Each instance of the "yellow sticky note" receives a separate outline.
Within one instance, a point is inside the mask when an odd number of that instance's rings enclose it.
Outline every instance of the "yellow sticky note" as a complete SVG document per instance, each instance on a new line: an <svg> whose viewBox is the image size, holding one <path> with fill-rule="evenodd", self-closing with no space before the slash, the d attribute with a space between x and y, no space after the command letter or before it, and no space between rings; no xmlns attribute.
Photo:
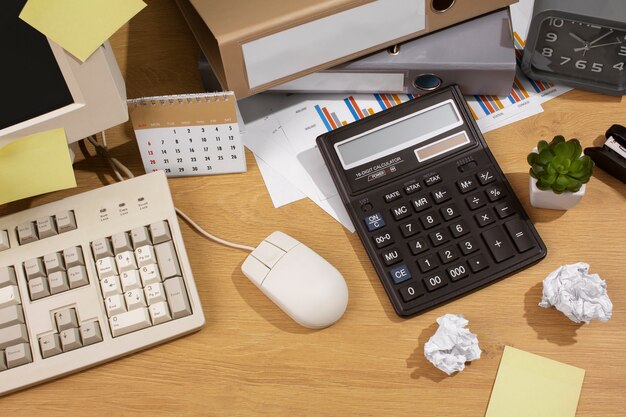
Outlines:
<svg viewBox="0 0 626 417"><path fill-rule="evenodd" d="M514 348L505 345L504 351L485 417L575 417L577 407L585 371L581 369Z"/></svg>
<svg viewBox="0 0 626 417"><path fill-rule="evenodd" d="M19 17L65 49L79 59L84 62L99 46L132 17L147 5L141 0L29 0L24 7Z"/></svg>
<svg viewBox="0 0 626 417"><path fill-rule="evenodd" d="M60 128L31 135L14 140L0 149L0 205L9 202L44 193L72 187L76 187L76 183L66 137L64 129Z"/></svg>

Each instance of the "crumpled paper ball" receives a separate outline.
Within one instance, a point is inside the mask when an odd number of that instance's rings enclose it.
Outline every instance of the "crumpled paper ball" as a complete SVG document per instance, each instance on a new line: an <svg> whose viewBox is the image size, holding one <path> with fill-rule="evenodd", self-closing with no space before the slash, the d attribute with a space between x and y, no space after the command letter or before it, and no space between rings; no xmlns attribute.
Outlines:
<svg viewBox="0 0 626 417"><path fill-rule="evenodd" d="M606 282L596 274L588 274L589 264L581 262L573 264L563 265L548 275L543 282L543 292L540 307L548 308L553 306L577 324L583 322L587 324L594 319L606 322L611 318L613 306L606 289Z"/></svg>
<svg viewBox="0 0 626 417"><path fill-rule="evenodd" d="M465 326L469 323L462 314L447 314L437 319L439 327L435 333L424 346L424 353L426 358L436 367L449 375L455 372L464 370L466 362L475 360L480 358L481 350L478 345L478 340L476 335L471 333Z"/></svg>

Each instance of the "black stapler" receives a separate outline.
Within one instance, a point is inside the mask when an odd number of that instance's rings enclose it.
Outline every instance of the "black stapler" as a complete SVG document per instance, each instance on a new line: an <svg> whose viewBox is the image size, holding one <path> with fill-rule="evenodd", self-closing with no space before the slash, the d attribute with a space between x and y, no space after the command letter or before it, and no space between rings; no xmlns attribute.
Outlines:
<svg viewBox="0 0 626 417"><path fill-rule="evenodd" d="M594 161L596 165L626 184L626 127L616 124L609 128L605 134L607 140L602 147L590 147L585 149L584 153L590 157Z"/></svg>

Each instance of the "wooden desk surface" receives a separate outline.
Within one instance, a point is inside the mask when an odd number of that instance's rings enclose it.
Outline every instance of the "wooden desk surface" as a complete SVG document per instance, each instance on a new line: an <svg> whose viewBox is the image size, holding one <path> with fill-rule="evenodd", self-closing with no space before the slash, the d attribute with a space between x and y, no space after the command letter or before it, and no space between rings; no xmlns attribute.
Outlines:
<svg viewBox="0 0 626 417"><path fill-rule="evenodd" d="M529 206L526 155L539 138L549 138L558 133L579 138L585 147L599 141L611 123L626 123L626 104L620 99L575 90L546 104L544 113L484 135L492 150L547 245L549 255L537 265L464 298L408 320L397 318L356 235L348 232L308 199L274 210L252 154L248 153L248 172L244 174L174 179L169 182L176 205L213 233L224 238L254 246L272 231L283 230L311 247L342 271L349 287L350 303L343 319L323 331L306 330L289 319L249 282L239 268L247 254L206 240L183 224L182 230L207 320L206 327L193 335L55 381L0 398L2 416L143 416L150 415L257 416L397 416L478 417L484 414L505 344L586 369L577 417L601 417L623 415L626 408L626 276L624 269L626 186L597 168L586 195L578 207L566 212L535 209ZM198 49L173 0L155 0L110 40L125 78L129 97L202 91L197 68ZM591 263L591 271L606 279L615 314L608 323L574 324L556 310L539 309L543 278L558 266L581 261ZM424 359L423 345L436 330L435 318L447 313L462 313L469 319L471 331L477 334L484 354L463 372L449 378ZM78 188L17 202L0 208L2 215L114 182L106 164L96 156L76 164ZM139 175L142 169L130 122L107 131L113 154Z"/></svg>

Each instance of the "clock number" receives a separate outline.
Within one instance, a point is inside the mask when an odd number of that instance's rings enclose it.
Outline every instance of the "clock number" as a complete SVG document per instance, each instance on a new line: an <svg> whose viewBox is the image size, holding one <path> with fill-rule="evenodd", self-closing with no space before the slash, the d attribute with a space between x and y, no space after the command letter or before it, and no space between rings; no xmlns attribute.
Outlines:
<svg viewBox="0 0 626 417"><path fill-rule="evenodd" d="M622 56L626 56L626 46L621 46L619 51L618 54L618 55Z"/></svg>
<svg viewBox="0 0 626 417"><path fill-rule="evenodd" d="M620 71L622 71L623 70L625 65L624 62L620 62L620 63L614 65L613 68L618 69Z"/></svg>
<svg viewBox="0 0 626 417"><path fill-rule="evenodd" d="M598 72L598 73L602 72L603 68L603 64L599 63L593 63L591 71L594 72Z"/></svg>
<svg viewBox="0 0 626 417"><path fill-rule="evenodd" d="M576 68L585 70L587 66L587 61L585 60L578 60L575 64Z"/></svg>
<svg viewBox="0 0 626 417"><path fill-rule="evenodd" d="M543 48L542 53L543 56L548 57L552 57L553 53L553 49L549 48Z"/></svg>
<svg viewBox="0 0 626 417"><path fill-rule="evenodd" d="M561 27L565 24L564 23L563 19L555 18L550 18L549 21L551 26L557 27Z"/></svg>
<svg viewBox="0 0 626 417"><path fill-rule="evenodd" d="M560 65L563 65L572 60L571 59L571 58L563 56L561 56L562 61Z"/></svg>
<svg viewBox="0 0 626 417"><path fill-rule="evenodd" d="M546 41L549 42L556 42L558 38L556 33L551 32L547 32L549 33L546 33Z"/></svg>

